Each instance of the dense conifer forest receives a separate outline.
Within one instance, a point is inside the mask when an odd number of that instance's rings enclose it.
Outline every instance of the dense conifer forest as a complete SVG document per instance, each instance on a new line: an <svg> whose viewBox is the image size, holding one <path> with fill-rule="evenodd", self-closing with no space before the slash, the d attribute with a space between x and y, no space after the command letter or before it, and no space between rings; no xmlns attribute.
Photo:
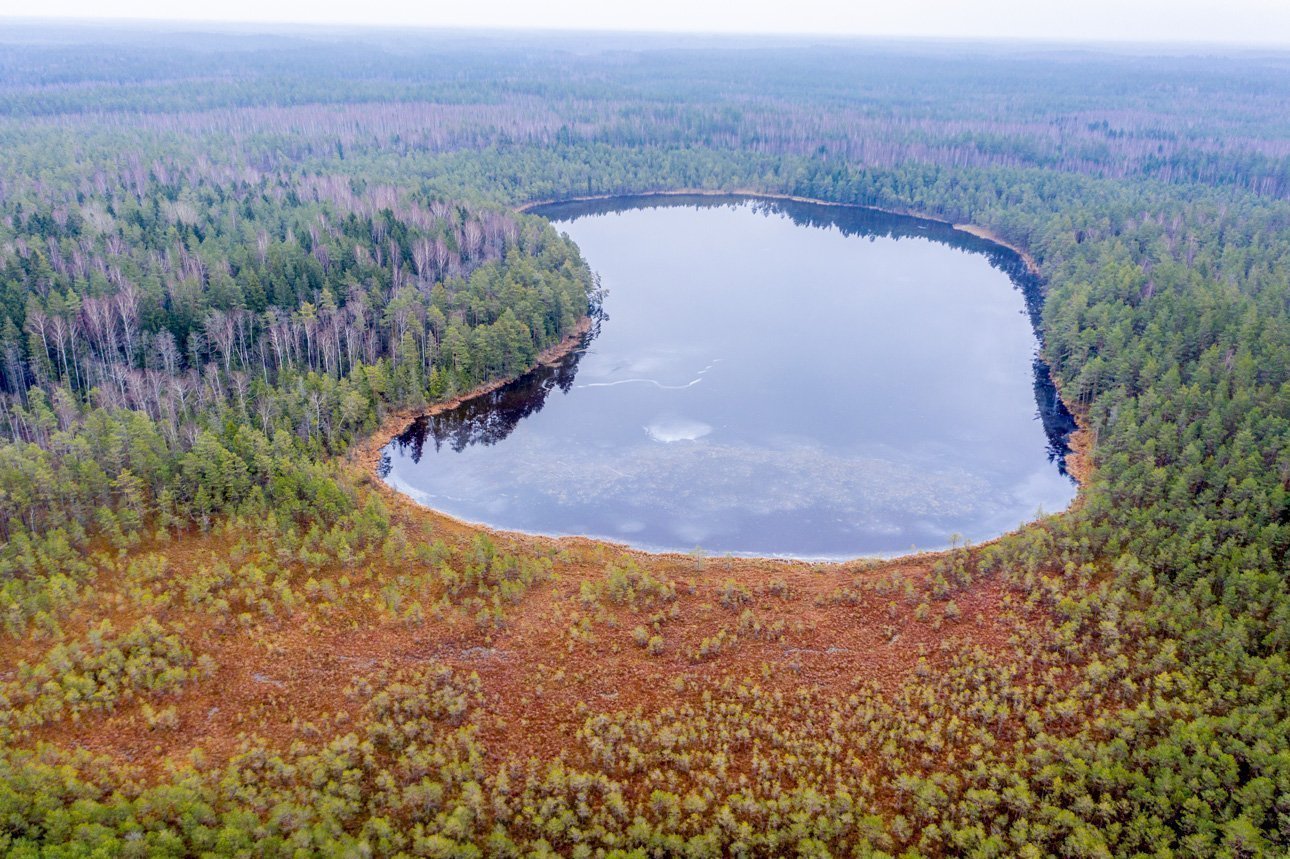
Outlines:
<svg viewBox="0 0 1290 859"><path fill-rule="evenodd" d="M14 25L0 36L0 853L15 856L1286 856L1290 844L1290 55L983 45L313 31L258 34ZM417 507L375 481L370 453L414 413L530 368L544 351L572 343L599 301L598 282L572 242L522 206L545 199L672 190L761 192L872 206L976 225L1030 254L1042 275L1044 356L1081 426L1082 484L1075 507L986 545L903 559L822 564L633 553L605 543L486 533Z"/></svg>

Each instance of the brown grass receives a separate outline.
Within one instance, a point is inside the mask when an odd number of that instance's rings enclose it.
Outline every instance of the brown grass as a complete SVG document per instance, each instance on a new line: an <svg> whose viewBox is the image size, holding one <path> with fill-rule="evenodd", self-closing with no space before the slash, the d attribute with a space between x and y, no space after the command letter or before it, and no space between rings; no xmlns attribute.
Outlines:
<svg viewBox="0 0 1290 859"><path fill-rule="evenodd" d="M558 556L552 580L534 587L508 611L503 629L481 629L466 616L427 617L421 625L385 620L361 607L329 617L301 609L296 615L259 623L250 634L229 621L172 610L194 652L211 655L219 666L215 673L154 706L175 705L180 722L175 729L149 729L138 703L45 726L31 737L106 754L155 776L199 748L210 762L229 759L249 734L267 738L273 746L349 731L361 703L341 693L352 681L379 666L408 666L436 662L480 675L485 701L480 731L494 764L504 759L549 758L569 752L587 711L651 711L685 702L723 678L755 678L764 689L787 691L809 686L824 692L848 693L857 680L871 680L891 692L907 681L922 655L933 669L947 659L941 642L979 646L1003 656L1014 625L1000 609L1004 587L988 580L954 594L962 619L940 622L944 605L928 598L926 583L935 554L875 563L814 564L760 559L698 559L685 555L652 555L579 538L554 539L494 532L499 551ZM644 571L676 584L675 617L661 624L664 652L654 656L631 640L633 627L648 624L653 610L583 602L582 582L602 580L606 563L630 555ZM394 518L414 534L429 527L438 539L464 546L479 530L392 495ZM767 628L782 620L783 638L768 641L741 634L733 648L696 663L690 655L722 626L733 632L746 608ZM193 533L148 549L167 555L174 571L227 552L221 538ZM67 621L67 631L89 626L113 600L114 581L106 577L96 583L100 596ZM733 610L721 605L721 590L731 581L748 589L752 601ZM591 617L594 642L572 641L567 633L575 616ZM915 594L879 593L875 585L894 576L911 581ZM856 605L830 598L849 585L861 597ZM123 629L141 612L117 609L113 622ZM915 620L915 605L927 600L931 618ZM770 592L772 581L787 586L787 599Z"/></svg>
<svg viewBox="0 0 1290 859"><path fill-rule="evenodd" d="M460 548L487 532L502 553L554 559L554 575L508 607L502 628L481 628L463 613L434 614L434 595L423 596L424 623L393 621L359 598L328 614L306 604L293 615L257 621L252 629L176 605L162 611L165 625L181 628L192 651L215 659L217 671L153 706L175 706L179 724L174 729L150 729L137 702L43 726L26 739L92 750L138 768L143 777L157 777L199 748L209 762L228 760L249 736L265 737L273 748L351 731L362 702L342 693L354 680L381 668L441 663L479 676L485 700L477 725L492 762L576 755L575 735L589 712L654 711L687 703L723 679L754 680L767 692L811 689L841 697L865 681L893 693L910 681L921 658L933 672L949 661L949 653L977 646L1000 659L1016 658L1008 639L1033 617L1003 608L1008 590L997 578L979 580L951 595L962 617L944 619L944 603L931 598L929 580L940 554L826 564L766 559L699 558L678 554L650 554L586 538L550 538L484 529L419 506L385 485L374 473L379 450L416 415L402 412L388 417L379 432L349 455L346 466L363 493L378 493L407 535L429 535ZM585 602L582 583L602 581L607 564L629 557L652 576L675 584L674 616L653 627L649 621L658 609ZM74 638L106 616L123 630L147 613L122 598L122 575L104 570L93 583L93 595L62 622L65 633ZM228 555L233 538L193 532L137 548L167 556L176 590L185 571ZM782 624L782 635L760 638L741 633L734 646L704 660L692 658L702 641L724 628L735 633L745 609L766 629ZM0 635L0 679L11 675L18 659L37 659L45 646ZM1069 467L1081 482L1088 476L1088 435L1082 430L1073 437ZM355 587L372 589L404 572L379 562ZM653 655L631 637L637 625L664 638L663 650ZM746 589L752 599L734 610L721 604L727 581ZM594 641L574 640L568 633L576 618L589 618ZM554 361L579 344L583 328L541 357ZM318 579L359 574L339 566L312 574Z"/></svg>

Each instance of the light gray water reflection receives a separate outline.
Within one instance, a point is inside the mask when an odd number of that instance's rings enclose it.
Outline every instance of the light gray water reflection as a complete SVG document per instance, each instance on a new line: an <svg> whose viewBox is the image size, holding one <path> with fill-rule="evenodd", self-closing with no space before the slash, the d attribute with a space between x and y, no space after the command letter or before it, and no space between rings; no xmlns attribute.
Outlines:
<svg viewBox="0 0 1290 859"><path fill-rule="evenodd" d="M1056 399L1045 367L1036 361L1037 289L1014 252L938 223L854 208L740 198L632 198L552 205L539 210L572 236L608 291L602 324L580 352L448 413L420 420L387 447L381 472L389 484L422 503L464 519L531 533L596 536L650 549L822 557L880 554L944 547L954 533L976 542L1068 505L1076 488L1061 466L1071 417Z"/></svg>

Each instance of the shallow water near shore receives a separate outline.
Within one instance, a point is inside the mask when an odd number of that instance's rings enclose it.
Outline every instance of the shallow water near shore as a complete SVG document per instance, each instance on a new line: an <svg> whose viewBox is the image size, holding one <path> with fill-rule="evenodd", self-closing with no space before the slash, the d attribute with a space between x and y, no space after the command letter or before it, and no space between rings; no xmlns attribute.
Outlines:
<svg viewBox="0 0 1290 859"><path fill-rule="evenodd" d="M380 473L390 485L415 500L462 519L532 533L599 537L646 549L824 558L883 555L945 547L955 535L975 543L1069 505L1076 487L1063 469L1066 436L1074 426L1036 355L1039 288L1015 252L944 224L865 209L750 198L624 198L549 205L535 209L573 237L608 291L604 316L579 350L504 387L445 412L419 419L384 450Z"/></svg>

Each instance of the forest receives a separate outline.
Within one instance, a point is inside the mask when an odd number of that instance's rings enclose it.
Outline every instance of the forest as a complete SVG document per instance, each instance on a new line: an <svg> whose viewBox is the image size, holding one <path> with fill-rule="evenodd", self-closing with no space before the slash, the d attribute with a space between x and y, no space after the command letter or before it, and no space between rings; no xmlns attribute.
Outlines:
<svg viewBox="0 0 1290 859"><path fill-rule="evenodd" d="M1290 112L1290 54L1249 50L1199 54L1048 46L362 31L184 31L13 23L0 34L0 847L5 856L888 856L1254 857L1290 855ZM596 541L486 532L414 505L376 480L373 451L429 408L522 373L576 340L599 311L600 283L574 243L524 206L541 200L678 190L753 192L869 206L979 226L1033 257L1042 281L1043 356L1079 424L1080 492L1074 507L989 543L927 555L829 564L634 552Z"/></svg>

